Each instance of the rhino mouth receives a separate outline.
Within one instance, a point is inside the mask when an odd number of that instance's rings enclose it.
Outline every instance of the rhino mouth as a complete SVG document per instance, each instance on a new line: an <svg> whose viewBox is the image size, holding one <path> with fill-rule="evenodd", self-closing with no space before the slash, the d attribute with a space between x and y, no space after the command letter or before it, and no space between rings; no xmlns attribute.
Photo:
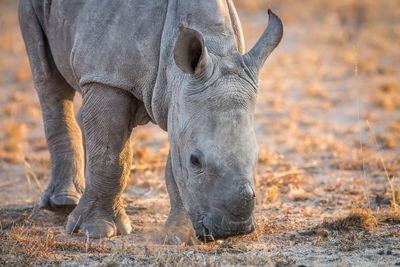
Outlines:
<svg viewBox="0 0 400 267"><path fill-rule="evenodd" d="M256 223L253 214L245 220L241 221L233 221L227 216L220 212L209 212L205 213L197 214L196 219L194 224L194 228L197 236L200 240L208 242L216 239L225 238L231 236L241 235L248 234L254 231L256 227Z"/></svg>

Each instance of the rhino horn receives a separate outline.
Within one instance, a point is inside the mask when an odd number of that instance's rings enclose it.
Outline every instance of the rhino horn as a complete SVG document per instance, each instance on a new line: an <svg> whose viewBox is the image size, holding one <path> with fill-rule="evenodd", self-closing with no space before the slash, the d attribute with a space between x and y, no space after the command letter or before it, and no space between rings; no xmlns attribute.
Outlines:
<svg viewBox="0 0 400 267"><path fill-rule="evenodd" d="M248 66L256 73L258 73L259 69L263 66L267 58L271 53L279 44L283 34L283 27L281 19L274 13L268 8L269 21L268 26L260 38L252 49L247 53L244 56Z"/></svg>
<svg viewBox="0 0 400 267"><path fill-rule="evenodd" d="M196 76L203 72L207 67L209 60L208 54L204 39L201 33L195 30L190 28L184 23L182 23L180 32L175 44L174 51L174 60L176 65L184 72Z"/></svg>

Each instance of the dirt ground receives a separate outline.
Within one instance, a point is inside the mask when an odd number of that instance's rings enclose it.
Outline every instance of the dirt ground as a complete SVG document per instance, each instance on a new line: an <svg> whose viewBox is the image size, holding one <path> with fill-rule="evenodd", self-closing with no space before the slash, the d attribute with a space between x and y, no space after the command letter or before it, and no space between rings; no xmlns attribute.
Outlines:
<svg viewBox="0 0 400 267"><path fill-rule="evenodd" d="M38 208L38 201L50 178L50 160L45 141L40 108L33 86L29 66L17 23L17 0L1 0L0 6L0 265L91 265L95 266L142 265L160 265L311 266L400 266L400 3L396 0L278 1L236 0L245 35L247 49L251 48L267 24L266 8L268 3L281 16L285 27L284 37L280 46L269 58L260 75L260 87L255 123L259 147L259 161L256 177L256 211L257 229L253 234L192 246L175 246L158 244L154 241L168 214L169 202L163 178L163 173L168 147L167 134L154 125L135 128L133 135L134 163L124 195L128 212L134 232L127 236L93 241L82 234L67 235L64 231L66 218Z"/></svg>

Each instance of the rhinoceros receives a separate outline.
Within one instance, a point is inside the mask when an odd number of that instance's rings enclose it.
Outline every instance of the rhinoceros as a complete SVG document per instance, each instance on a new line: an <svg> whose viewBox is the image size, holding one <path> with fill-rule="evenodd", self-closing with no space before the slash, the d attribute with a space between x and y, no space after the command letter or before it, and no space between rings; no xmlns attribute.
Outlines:
<svg viewBox="0 0 400 267"><path fill-rule="evenodd" d="M51 159L51 180L40 201L40 208L69 214L66 231L72 233L80 230L94 238L129 234L132 228L125 210L122 197L131 168L132 157L130 136L133 127L151 122L168 132L170 147L165 173L166 186L170 197L170 213L164 228L169 238L183 239L191 232L201 237L220 238L252 232L255 228L254 210L255 202L254 175L258 153L253 123L256 99L259 86L258 74L266 59L282 39L283 27L280 18L268 8L269 19L268 26L254 47L245 53L243 34L236 10L231 0L20 0L18 13L20 25L30 62L34 84L41 106L47 143ZM73 101L76 91L82 95L82 105L76 117L73 110Z"/></svg>

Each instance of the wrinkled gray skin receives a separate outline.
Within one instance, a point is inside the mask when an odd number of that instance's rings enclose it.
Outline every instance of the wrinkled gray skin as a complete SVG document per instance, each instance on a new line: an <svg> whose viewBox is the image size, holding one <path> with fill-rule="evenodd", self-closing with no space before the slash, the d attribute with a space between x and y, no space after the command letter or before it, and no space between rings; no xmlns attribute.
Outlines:
<svg viewBox="0 0 400 267"><path fill-rule="evenodd" d="M168 132L171 147L166 168L166 182L171 204L170 215L165 226L166 242L184 242L194 228L197 235L215 238L248 233L256 229L253 216L255 200L253 175L257 160L257 148L253 125L253 116L258 87L258 73L268 56L281 40L283 23L269 10L269 26L253 49L245 55L241 26L231 0L205 0L199 1L167 0L20 0L19 11L20 24L30 61L34 82L42 109L47 141L51 156L52 179L40 202L40 208L69 213L72 209L66 228L68 232L83 231L96 238L130 233L131 227L121 198L130 170L132 154L130 142L131 128L152 121ZM82 94L83 103L76 120L73 111L73 99L76 91Z"/></svg>

